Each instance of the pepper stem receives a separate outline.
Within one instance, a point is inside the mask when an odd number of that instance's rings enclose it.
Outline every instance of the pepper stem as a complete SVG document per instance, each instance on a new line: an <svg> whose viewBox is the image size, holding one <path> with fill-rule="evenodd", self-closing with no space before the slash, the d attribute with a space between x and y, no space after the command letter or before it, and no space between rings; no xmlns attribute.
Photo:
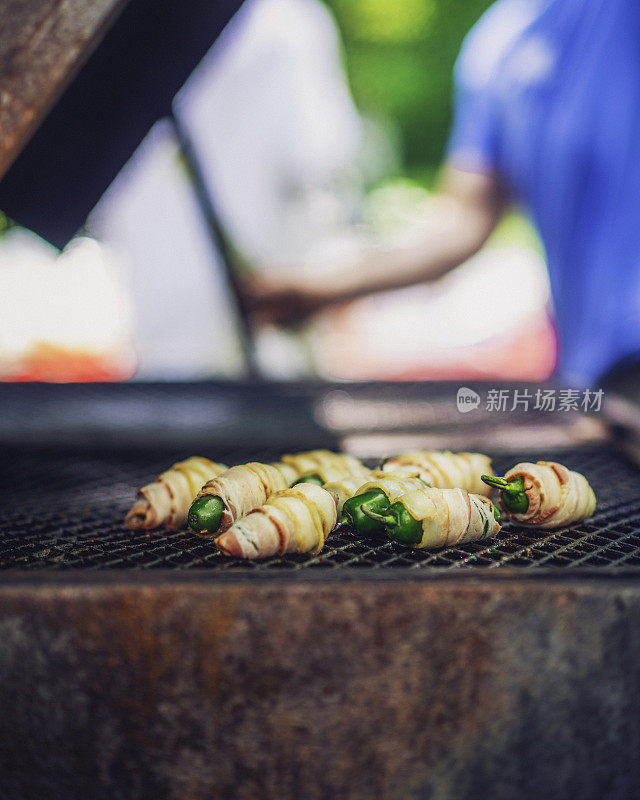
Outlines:
<svg viewBox="0 0 640 800"><path fill-rule="evenodd" d="M525 489L523 477L519 475L508 480L504 477L481 475L483 482L500 490L500 498L503 505L507 511L514 513L524 513L528 510L529 502Z"/></svg>
<svg viewBox="0 0 640 800"><path fill-rule="evenodd" d="M333 530L338 531L351 526L351 522L347 515L343 514L337 522Z"/></svg>
<svg viewBox="0 0 640 800"><path fill-rule="evenodd" d="M508 480L502 477L484 475L480 477L485 483L499 489L504 497L506 495L520 496L524 494L524 487L522 484L522 480L519 476Z"/></svg>
<svg viewBox="0 0 640 800"><path fill-rule="evenodd" d="M390 515L384 516L371 511L366 508L365 505L361 505L360 509L365 516L384 525L394 525L398 523L395 517Z"/></svg>
<svg viewBox="0 0 640 800"><path fill-rule="evenodd" d="M508 488L509 484L506 478L497 476L485 475L481 475L481 478L484 483L490 486L500 489L504 489Z"/></svg>

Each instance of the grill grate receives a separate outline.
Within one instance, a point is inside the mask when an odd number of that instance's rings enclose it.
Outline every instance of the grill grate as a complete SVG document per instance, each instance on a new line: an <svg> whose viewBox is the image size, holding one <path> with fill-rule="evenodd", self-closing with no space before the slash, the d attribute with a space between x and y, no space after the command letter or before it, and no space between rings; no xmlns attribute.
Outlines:
<svg viewBox="0 0 640 800"><path fill-rule="evenodd" d="M122 520L133 499L136 489L185 454L106 453L101 455L36 451L7 453L0 474L0 483L7 498L0 513L0 568L57 569L65 568L208 569L216 572L318 569L327 570L422 569L450 570L471 567L557 568L640 566L640 472L610 446L528 454L527 461L551 457L587 475L599 499L596 514L587 522L565 531L534 533L507 524L497 539L434 552L410 550L383 540L360 541L350 534L332 534L319 556L283 556L263 562L248 562L221 556L213 545L187 532L129 532L122 529ZM229 463L276 459L277 452L217 452L211 457ZM503 456L493 459L497 473L506 470L514 461Z"/></svg>

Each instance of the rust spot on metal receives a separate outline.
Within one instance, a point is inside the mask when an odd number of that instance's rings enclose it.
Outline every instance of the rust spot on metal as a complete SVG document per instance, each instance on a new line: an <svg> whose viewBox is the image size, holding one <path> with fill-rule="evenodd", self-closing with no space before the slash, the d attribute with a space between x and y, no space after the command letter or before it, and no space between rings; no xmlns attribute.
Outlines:
<svg viewBox="0 0 640 800"><path fill-rule="evenodd" d="M38 122L42 120L102 35L109 23L127 0L10 0L2 8L2 36L0 40L0 84L3 88L0 105L0 178L4 174L34 130Z"/></svg>
<svg viewBox="0 0 640 800"><path fill-rule="evenodd" d="M11 796L51 796L51 774L65 797L102 797L116 785L122 795L202 799L215 796L240 798L513 797L568 796L580 773L595 785L615 785L624 797L640 786L640 773L633 758L639 738L630 729L640 710L640 586L615 582L574 584L571 589L547 580L325 581L173 581L166 583L0 587L0 740L8 744L0 753L0 772ZM569 751L576 769L562 761Z"/></svg>

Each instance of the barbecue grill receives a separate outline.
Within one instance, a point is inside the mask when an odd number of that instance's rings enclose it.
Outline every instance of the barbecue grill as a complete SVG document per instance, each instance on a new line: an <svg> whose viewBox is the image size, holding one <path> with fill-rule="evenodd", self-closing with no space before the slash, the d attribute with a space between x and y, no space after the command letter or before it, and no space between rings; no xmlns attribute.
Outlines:
<svg viewBox="0 0 640 800"><path fill-rule="evenodd" d="M108 797L187 797L561 797L631 797L640 789L637 761L640 654L640 502L636 488L640 474L626 447L636 434L604 413L491 414L481 408L463 416L455 408L455 387L444 384L271 385L239 384L0 387L3 503L0 515L0 625L3 631L0 667L0 769L3 797ZM347 533L333 534L319 556L290 555L253 563L225 557L190 532L128 532L121 525L136 489L176 459L197 451L228 463L274 458L288 450L305 447L355 445L374 462L379 446L409 438L442 446L443 439L466 442L493 455L498 472L518 459L555 458L587 474L599 499L595 516L569 530L535 533L507 524L497 539L434 552L412 551L382 540L360 541ZM20 418L31 420L32 441L21 444ZM232 402L236 427L222 412ZM388 412L395 402L399 425Z"/></svg>
<svg viewBox="0 0 640 800"><path fill-rule="evenodd" d="M637 411L610 398L601 413L456 411L455 387L444 384L266 384L256 379L234 383L60 386L0 385L0 799L203 798L455 798L638 797L640 792L640 514ZM433 552L413 551L382 540L359 540L346 533L332 534L319 556L285 556L255 563L228 558L189 532L129 532L121 524L137 488L178 459L197 453L228 463L275 459L284 452L319 447L349 450L373 463L380 457L412 446L480 450L493 456L498 472L520 459L554 458L587 475L599 499L594 517L566 531L535 533L507 524L496 539ZM51 240L66 241L176 89L151 99L152 117L130 113L155 75L150 54L138 74L121 81L108 72L131 63L121 48L137 48L147 21L142 2L133 0L6 178L0 198L47 226ZM11 35L0 46L0 74L11 91L2 96L0 170L5 169L125 3L29 0L10 9ZM178 85L205 49L197 14L209 14L211 4L198 1L174 15L185 23L168 58L165 16L146 35L144 52L160 51ZM82 131L88 107L106 107L95 86L99 79L113 110L100 131ZM118 110L131 119L122 139L112 134ZM52 172L56 161L78 192L69 194ZM220 26L238 4L223 2L217 9ZM178 61L180 36L199 43ZM205 196L201 199L215 237L215 212ZM93 153L73 145L98 135ZM69 149L51 161L51 140ZM74 178L95 162L102 170ZM484 396L488 386L470 386Z"/></svg>
<svg viewBox="0 0 640 800"><path fill-rule="evenodd" d="M212 570L212 575L290 571L303 575L311 569L340 573L353 569L379 572L389 568L417 571L518 567L529 572L546 568L572 569L590 567L620 568L640 566L640 500L638 471L612 445L551 451L554 459L588 475L599 501L596 515L565 532L531 531L506 523L497 539L473 543L440 551L412 550L382 539L375 541L359 539L348 533L332 533L322 553L317 556L288 554L259 563L222 556L212 545L188 532L145 532L124 530L122 523L137 489L165 469L176 455L159 459L158 454L94 453L11 451L0 478L10 499L0 516L0 568L41 569L127 569ZM275 460L279 454L273 450L235 450L214 451L213 457L228 464ZM496 474L503 474L515 460L501 454L494 458ZM549 459L549 450L526 453L527 460Z"/></svg>

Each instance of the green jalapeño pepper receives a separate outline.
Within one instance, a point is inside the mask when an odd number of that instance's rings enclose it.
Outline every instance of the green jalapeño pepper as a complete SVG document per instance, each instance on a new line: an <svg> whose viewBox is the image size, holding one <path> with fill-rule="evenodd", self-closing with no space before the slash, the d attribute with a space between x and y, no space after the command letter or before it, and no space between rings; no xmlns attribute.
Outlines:
<svg viewBox="0 0 640 800"><path fill-rule="evenodd" d="M381 489L371 489L345 501L343 508L343 516L340 524L346 524L360 534L368 534L378 532L382 526L374 519L364 512L364 508L375 514L384 513L389 509L389 501L387 496Z"/></svg>
<svg viewBox="0 0 640 800"><path fill-rule="evenodd" d="M215 533L219 529L224 508L224 502L219 496L204 495L193 502L189 510L187 520L190 527L197 533Z"/></svg>
<svg viewBox="0 0 640 800"><path fill-rule="evenodd" d="M385 528L385 531L390 539L402 544L416 544L420 542L422 538L423 530L421 521L415 519L400 501L397 501L390 505L387 513L383 515L372 512L367 508L363 506L362 511L366 516L377 522Z"/></svg>
<svg viewBox="0 0 640 800"><path fill-rule="evenodd" d="M311 474L305 475L294 481L293 485L300 483L312 483L317 485L322 486L325 482L318 473Z"/></svg>
<svg viewBox="0 0 640 800"><path fill-rule="evenodd" d="M486 475L481 476L484 483L500 490L500 499L506 509L511 512L520 514L527 512L529 505L529 501L525 490L523 477L519 476L509 479L502 477Z"/></svg>

